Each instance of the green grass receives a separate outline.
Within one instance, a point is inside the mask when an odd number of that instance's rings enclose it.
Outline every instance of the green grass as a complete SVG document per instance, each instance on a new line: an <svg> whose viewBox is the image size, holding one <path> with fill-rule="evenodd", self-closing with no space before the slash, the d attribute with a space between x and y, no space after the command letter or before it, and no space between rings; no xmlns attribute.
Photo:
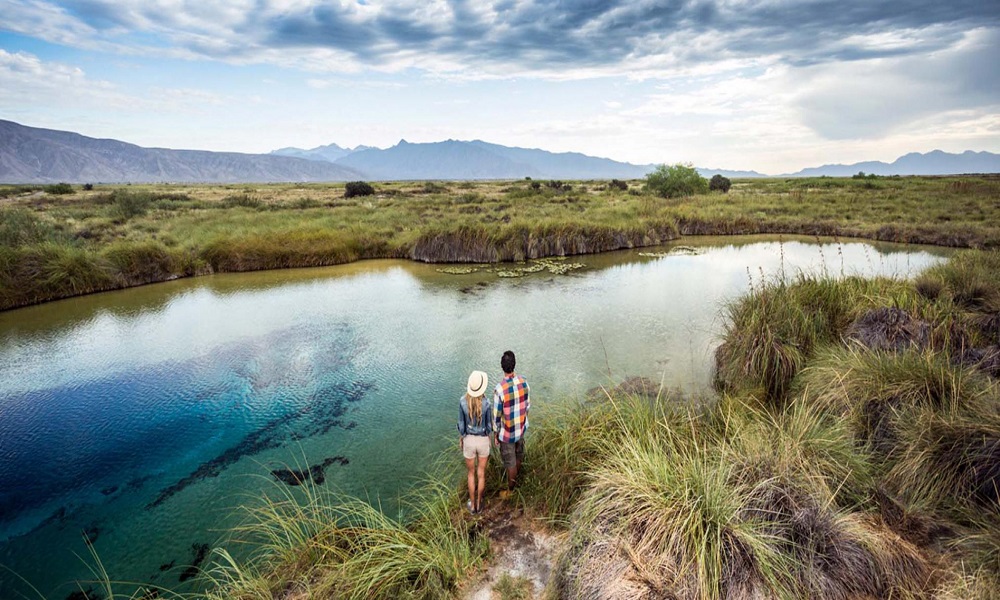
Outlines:
<svg viewBox="0 0 1000 600"><path fill-rule="evenodd" d="M684 234L791 233L857 237L969 247L1000 247L1000 181L993 176L933 178L738 180L728 194L712 193L668 200L642 191L636 181L627 194L599 180L532 188L533 182L379 183L374 196L344 198L344 184L209 185L145 185L70 189L71 193L47 194L41 186L0 186L0 249L14 262L39 257L38 245L48 242L79 249L91 256L92 286L41 284L25 279L31 273L18 270L0 272L0 310L103 289L149 283L151 274L159 272L163 279L228 270L248 270L336 264L359 259L390 257L434 261L503 261L544 256L594 252L660 243ZM100 258L114 244L119 257L135 244L135 257L124 262L143 276L133 277ZM170 252L169 273L161 269L167 263L154 253L155 266L148 269L137 265L153 242ZM992 302L972 287L959 292L959 301ZM54 260L49 273L65 264ZM783 361L794 364L799 359L789 355ZM79 272L65 281L80 280Z"/></svg>
<svg viewBox="0 0 1000 600"><path fill-rule="evenodd" d="M495 593L499 596L499 600L530 600L533 596L533 586L530 580L523 577L515 577L508 574L504 573L498 580L493 589Z"/></svg>
<svg viewBox="0 0 1000 600"><path fill-rule="evenodd" d="M449 598L461 580L486 558L487 542L461 515L457 489L447 485L442 477L416 488L407 504L411 516L406 520L385 515L378 506L356 498L344 497L313 485L246 507L248 519L234 534L251 545L253 558L245 562L236 561L226 550L217 550L217 559L206 576L211 588L204 598L215 600L265 600L290 591L317 598L393 599L398 598Z"/></svg>

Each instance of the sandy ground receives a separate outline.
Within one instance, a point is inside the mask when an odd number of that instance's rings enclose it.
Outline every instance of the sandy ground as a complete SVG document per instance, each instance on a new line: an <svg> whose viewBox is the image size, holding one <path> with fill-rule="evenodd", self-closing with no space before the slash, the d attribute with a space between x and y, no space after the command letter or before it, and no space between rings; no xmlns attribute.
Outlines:
<svg viewBox="0 0 1000 600"><path fill-rule="evenodd" d="M484 573L469 584L463 597L467 600L494 600L500 597L492 589L503 574L530 579L534 589L533 598L541 598L553 572L555 557L561 540L558 536L546 530L542 525L526 516L519 510L500 500L493 499L480 516L476 517L490 539L492 555Z"/></svg>

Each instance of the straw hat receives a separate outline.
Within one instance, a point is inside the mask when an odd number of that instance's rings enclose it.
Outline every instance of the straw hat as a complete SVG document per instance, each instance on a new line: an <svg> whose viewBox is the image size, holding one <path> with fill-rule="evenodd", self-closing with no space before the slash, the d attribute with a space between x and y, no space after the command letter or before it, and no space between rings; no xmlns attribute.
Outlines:
<svg viewBox="0 0 1000 600"><path fill-rule="evenodd" d="M473 371L468 378L467 391L469 396L474 397L479 397L483 395L487 389L488 381L487 373L480 371Z"/></svg>

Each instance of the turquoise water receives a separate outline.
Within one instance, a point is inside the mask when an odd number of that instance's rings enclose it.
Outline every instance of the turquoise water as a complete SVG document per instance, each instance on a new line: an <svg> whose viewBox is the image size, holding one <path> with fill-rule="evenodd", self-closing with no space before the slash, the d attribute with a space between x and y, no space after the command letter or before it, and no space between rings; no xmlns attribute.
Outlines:
<svg viewBox="0 0 1000 600"><path fill-rule="evenodd" d="M90 578L84 535L89 537L113 580L150 581L175 589L202 544L216 545L240 516L233 509L279 484L270 470L325 463L326 486L377 499L388 509L439 452L454 443L455 404L470 370L480 369L497 378L501 352L511 348L518 356L518 371L531 383L534 419L545 419L545 406L634 374L693 392L707 391L722 302L746 291L751 279L804 270L839 276L852 273L907 276L943 258L937 249L853 242L822 244L788 237L781 243L769 238L703 238L683 240L694 252L676 250L677 245L567 259L584 266L558 275L545 268L516 278L500 277L489 268L466 274L441 273L443 267L399 261L371 261L331 268L210 276L61 301L0 314L0 565L0 599L27 592L22 576L49 598L64 598L77 588L73 580Z"/></svg>

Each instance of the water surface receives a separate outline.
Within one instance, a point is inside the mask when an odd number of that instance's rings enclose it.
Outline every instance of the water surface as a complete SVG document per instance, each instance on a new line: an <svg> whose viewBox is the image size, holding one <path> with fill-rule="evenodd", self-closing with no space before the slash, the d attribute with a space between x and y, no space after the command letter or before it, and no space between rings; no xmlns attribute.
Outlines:
<svg viewBox="0 0 1000 600"><path fill-rule="evenodd" d="M233 509L277 484L268 472L285 465L327 463L325 485L379 499L391 510L397 497L453 439L456 402L470 370L483 369L496 381L501 352L511 348L532 388L533 419L544 419L547 404L581 396L592 387L639 374L693 392L707 391L722 302L745 292L752 279L804 270L838 276L849 274L906 276L942 259L943 250L862 242L820 243L786 236L780 244L776 238L686 238L694 253L676 251L676 245L566 259L585 266L559 275L546 270L506 279L487 269L467 274L441 273L442 266L399 261L370 261L329 268L209 276L84 297L0 313L0 563L27 579L50 598L63 598L76 588L65 583L88 576L84 535L89 537L112 577L181 589L179 578L201 544L214 544L238 518ZM0 599L27 589L7 571L0 571Z"/></svg>

